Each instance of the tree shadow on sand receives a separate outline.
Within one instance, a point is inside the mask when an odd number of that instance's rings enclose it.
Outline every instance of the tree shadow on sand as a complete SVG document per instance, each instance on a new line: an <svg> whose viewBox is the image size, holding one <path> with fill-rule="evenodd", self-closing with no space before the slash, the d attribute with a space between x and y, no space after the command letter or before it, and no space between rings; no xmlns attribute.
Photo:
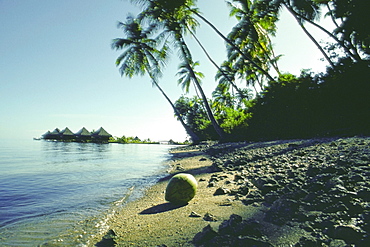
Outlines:
<svg viewBox="0 0 370 247"><path fill-rule="evenodd" d="M180 208L185 206L189 204L188 203L180 205L176 205L171 203L166 202L168 203L164 203L148 208L139 213L142 214L156 214L165 212Z"/></svg>

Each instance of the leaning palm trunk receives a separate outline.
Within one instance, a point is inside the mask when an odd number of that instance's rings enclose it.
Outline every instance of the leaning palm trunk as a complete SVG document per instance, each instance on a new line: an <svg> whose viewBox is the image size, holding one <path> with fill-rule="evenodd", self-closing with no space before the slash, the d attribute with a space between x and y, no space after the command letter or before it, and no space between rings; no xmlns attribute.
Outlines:
<svg viewBox="0 0 370 247"><path fill-rule="evenodd" d="M187 133L190 137L192 141L194 144L198 144L200 142L200 138L197 135L183 120L180 113L179 112L175 106L169 98L156 81L149 71L148 72L154 84L159 90L166 99L169 102L173 109L178 119L181 123Z"/></svg>
<svg viewBox="0 0 370 247"><path fill-rule="evenodd" d="M329 57L320 45L316 40L308 31L304 26L302 22L294 12L289 6L285 5L285 6L287 9L294 17L302 29L305 33L317 47L321 52L324 56L325 58L333 69L335 69L335 67L333 63L330 59Z"/></svg>
<svg viewBox="0 0 370 247"><path fill-rule="evenodd" d="M215 118L207 99L201 86L193 70L190 65L191 64L187 64L190 74L200 94L207 112L208 117L212 124L216 132L219 136L221 141L225 140L226 136L225 132L222 129L219 125Z"/></svg>
<svg viewBox="0 0 370 247"><path fill-rule="evenodd" d="M271 81L275 81L273 77L265 70L263 68L253 61L253 59L249 57L245 54L229 39L222 34L214 25L201 15L195 11L188 8L191 11L198 17L204 21L206 23L227 43L231 46L246 60L250 63L257 69L261 72L266 75L267 78Z"/></svg>
<svg viewBox="0 0 370 247"><path fill-rule="evenodd" d="M229 77L217 64L211 57L205 48L201 43L194 33L189 29L188 30L195 39L198 44L201 48L207 57L210 62L225 76L230 84L236 91L242 95L243 95L242 91L239 89L233 81L233 80L229 78Z"/></svg>
<svg viewBox="0 0 370 247"><path fill-rule="evenodd" d="M291 13L298 16L304 20L308 22L319 29L324 32L330 37L336 41L352 59L358 62L358 61L362 60L356 49L352 44L351 42L347 42L349 47L346 46L343 41L340 41L337 37L321 26L293 10L291 9L290 8ZM333 21L337 27L337 24L334 19ZM332 19L333 17L331 13ZM353 53L351 51L352 49Z"/></svg>
<svg viewBox="0 0 370 247"><path fill-rule="evenodd" d="M184 40L183 39L182 35L177 33L178 34L174 36L177 36L176 41L178 44L179 50L180 48L181 55L185 61L185 65L187 69L188 73L190 73L190 77L195 85L195 89L199 89L198 90L201 96L202 101L206 110L208 118L211 121L212 125L216 132L219 136L221 141L227 140L226 139L226 134L220 126L215 118L206 96L194 71L191 65L191 55L189 50Z"/></svg>

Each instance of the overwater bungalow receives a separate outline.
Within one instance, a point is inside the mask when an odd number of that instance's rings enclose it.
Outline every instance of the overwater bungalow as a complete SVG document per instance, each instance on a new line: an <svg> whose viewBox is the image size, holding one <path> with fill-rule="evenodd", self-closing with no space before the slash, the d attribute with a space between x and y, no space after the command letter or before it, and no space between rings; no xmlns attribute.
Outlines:
<svg viewBox="0 0 370 247"><path fill-rule="evenodd" d="M75 136L77 141L81 141L83 142L91 140L91 132L89 132L84 126L82 129L75 133Z"/></svg>
<svg viewBox="0 0 370 247"><path fill-rule="evenodd" d="M65 140L70 140L75 139L75 135L67 126L66 128L62 130L59 134L60 135L60 139Z"/></svg>
<svg viewBox="0 0 370 247"><path fill-rule="evenodd" d="M112 135L108 133L105 129L101 127L96 131L92 133L90 132L84 127L78 131L79 132L74 133L67 127L61 131L57 128L51 132L49 131L42 135L42 139L47 140L65 141L84 142L108 143L109 138L113 136Z"/></svg>
<svg viewBox="0 0 370 247"><path fill-rule="evenodd" d="M92 140L95 142L108 142L109 138L113 136L111 135L105 130L102 127L98 129L98 130L91 134Z"/></svg>
<svg viewBox="0 0 370 247"><path fill-rule="evenodd" d="M45 134L42 135L42 139L48 139L48 138L51 134L52 133L48 130Z"/></svg>
<svg viewBox="0 0 370 247"><path fill-rule="evenodd" d="M56 129L52 131L53 132L48 131L43 135L42 136L43 139L48 139L59 140L60 138L60 131L57 127Z"/></svg>

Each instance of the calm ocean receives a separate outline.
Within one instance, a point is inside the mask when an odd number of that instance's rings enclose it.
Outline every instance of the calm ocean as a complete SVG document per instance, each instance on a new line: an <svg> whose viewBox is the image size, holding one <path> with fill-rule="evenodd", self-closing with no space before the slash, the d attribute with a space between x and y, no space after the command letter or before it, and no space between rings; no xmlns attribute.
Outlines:
<svg viewBox="0 0 370 247"><path fill-rule="evenodd" d="M174 146L164 145L130 144L125 145L117 144L70 143L25 140L27 141L6 141L0 140L0 246L86 246L91 238L99 232L105 232L108 227L105 222L118 207L122 207L126 201L139 197L144 188L156 182L158 178L164 175L166 168L165 163L170 157L168 150Z"/></svg>

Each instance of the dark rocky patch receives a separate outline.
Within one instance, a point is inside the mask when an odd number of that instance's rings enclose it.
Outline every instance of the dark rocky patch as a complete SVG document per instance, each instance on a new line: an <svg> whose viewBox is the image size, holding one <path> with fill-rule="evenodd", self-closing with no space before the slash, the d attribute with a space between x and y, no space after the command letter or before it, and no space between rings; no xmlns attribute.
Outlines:
<svg viewBox="0 0 370 247"><path fill-rule="evenodd" d="M210 157L214 171L222 171L234 174L233 184L237 187L230 191L226 191L222 188L218 188L215 194L228 194L234 196L234 200L241 200L246 206L255 205L263 205L266 209L262 220L280 227L292 224L298 226L307 233L299 241L289 244L299 246L370 246L370 137L353 137L351 138L331 138L253 143L223 144L214 145L204 149ZM201 241L193 241L197 246L252 246L254 242L256 246L271 246L268 234L264 235L259 231L263 222L243 220L233 214L228 221L221 224L218 232L214 231L212 237ZM220 174L210 177L209 186L217 186L224 178Z"/></svg>

